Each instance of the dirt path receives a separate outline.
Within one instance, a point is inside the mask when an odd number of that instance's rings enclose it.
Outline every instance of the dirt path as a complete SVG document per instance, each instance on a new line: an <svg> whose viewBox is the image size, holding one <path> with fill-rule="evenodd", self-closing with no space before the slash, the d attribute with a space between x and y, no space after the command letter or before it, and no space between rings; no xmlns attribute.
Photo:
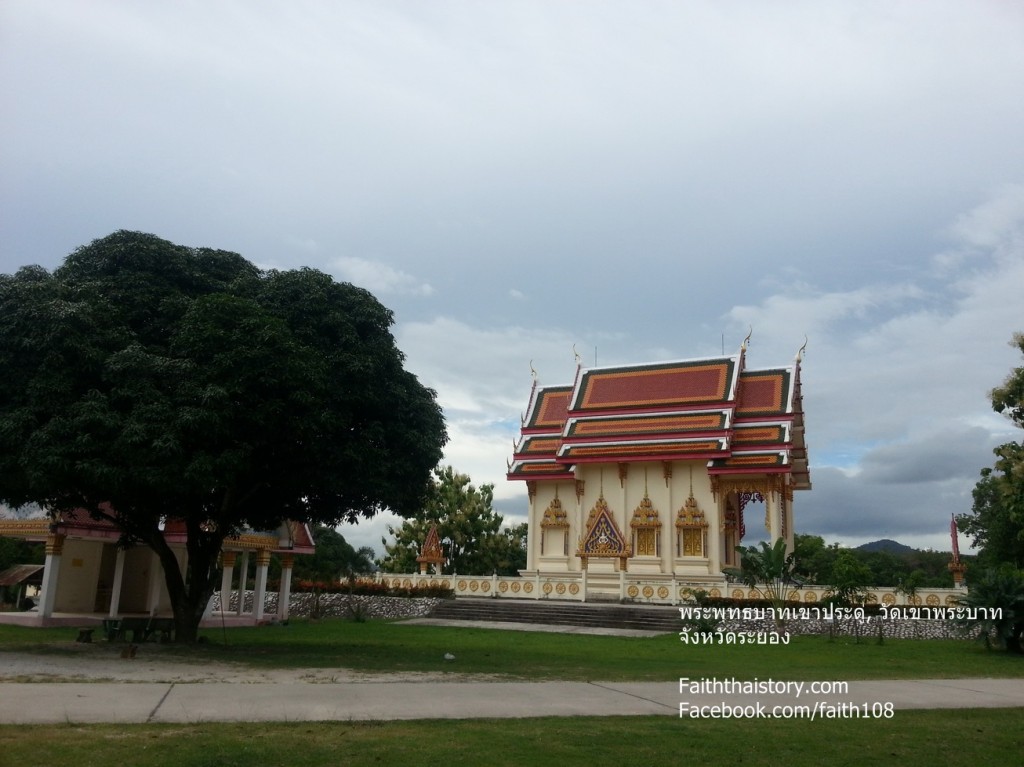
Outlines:
<svg viewBox="0 0 1024 767"><path fill-rule="evenodd" d="M254 684L267 683L408 682L459 681L451 674L415 673L387 674L367 674L344 669L256 669L240 664L209 662L197 663L166 652L159 644L140 645L134 658L123 658L121 654L126 645L83 644L64 647L52 652L12 652L0 650L0 682L37 682L214 683ZM487 681L481 677L472 677L476 681Z"/></svg>

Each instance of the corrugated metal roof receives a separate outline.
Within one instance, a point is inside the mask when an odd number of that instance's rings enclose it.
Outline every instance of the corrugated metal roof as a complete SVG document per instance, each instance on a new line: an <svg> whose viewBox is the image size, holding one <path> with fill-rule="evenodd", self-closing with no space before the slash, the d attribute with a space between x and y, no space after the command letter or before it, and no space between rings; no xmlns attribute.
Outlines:
<svg viewBox="0 0 1024 767"><path fill-rule="evenodd" d="M42 580L42 572L45 566L40 564L22 564L13 566L0 573L0 586L13 586L28 581L37 581L37 586Z"/></svg>

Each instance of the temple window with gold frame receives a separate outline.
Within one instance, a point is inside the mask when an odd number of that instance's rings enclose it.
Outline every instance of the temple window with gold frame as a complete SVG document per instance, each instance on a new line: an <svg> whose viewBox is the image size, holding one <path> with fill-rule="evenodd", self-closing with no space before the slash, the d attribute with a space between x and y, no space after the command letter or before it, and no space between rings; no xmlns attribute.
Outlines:
<svg viewBox="0 0 1024 767"><path fill-rule="evenodd" d="M547 551L561 549L562 556L568 556L569 550L569 527L568 516L559 499L556 488L556 494L545 511L541 522L540 553L543 557ZM561 537L562 545L558 548L557 541ZM547 543L550 538L550 544Z"/></svg>
<svg viewBox="0 0 1024 767"><path fill-rule="evenodd" d="M707 532L708 524L694 497L691 493L683 507L678 510L675 525L677 529L676 544L676 557L693 557L702 558L706 557L707 545Z"/></svg>
<svg viewBox="0 0 1024 767"><path fill-rule="evenodd" d="M644 498L634 512L630 525L633 530L634 550L634 556L661 557L660 534L661 524L658 512L645 492Z"/></svg>

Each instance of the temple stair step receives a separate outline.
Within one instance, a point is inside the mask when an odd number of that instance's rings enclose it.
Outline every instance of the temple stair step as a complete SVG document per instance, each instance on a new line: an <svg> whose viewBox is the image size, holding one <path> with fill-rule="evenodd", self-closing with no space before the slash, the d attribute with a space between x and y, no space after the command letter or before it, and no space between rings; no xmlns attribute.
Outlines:
<svg viewBox="0 0 1024 767"><path fill-rule="evenodd" d="M682 629L678 608L664 605L626 605L603 603L599 604L550 600L519 600L465 597L442 601L429 615L434 618L458 620L530 623L546 625L562 625L588 627L632 629L672 632Z"/></svg>

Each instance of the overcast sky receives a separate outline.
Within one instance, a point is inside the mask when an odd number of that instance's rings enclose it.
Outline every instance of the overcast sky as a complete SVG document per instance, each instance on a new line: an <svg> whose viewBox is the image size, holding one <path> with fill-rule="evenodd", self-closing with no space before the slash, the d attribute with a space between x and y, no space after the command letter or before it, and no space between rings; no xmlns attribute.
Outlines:
<svg viewBox="0 0 1024 767"><path fill-rule="evenodd" d="M494 482L498 508L512 522L526 513L525 487L503 478L529 392L531 359L542 384L572 383L575 345L589 366L735 353L751 326L750 367L786 365L808 337L803 377L813 490L796 496L796 530L852 545L887 536L913 546L949 550L949 516L970 510L970 491L996 445L1023 436L990 408L986 393L1022 361L1007 342L1024 321L1024 5L993 0L910 2L413 2L140 2L0 0L0 273L34 262L53 269L73 249L121 228L150 232L180 244L234 250L266 268L312 266L367 288L396 313L395 334L412 370L438 392L452 434L446 459L478 483ZM379 546L386 519L341 530L354 545Z"/></svg>

